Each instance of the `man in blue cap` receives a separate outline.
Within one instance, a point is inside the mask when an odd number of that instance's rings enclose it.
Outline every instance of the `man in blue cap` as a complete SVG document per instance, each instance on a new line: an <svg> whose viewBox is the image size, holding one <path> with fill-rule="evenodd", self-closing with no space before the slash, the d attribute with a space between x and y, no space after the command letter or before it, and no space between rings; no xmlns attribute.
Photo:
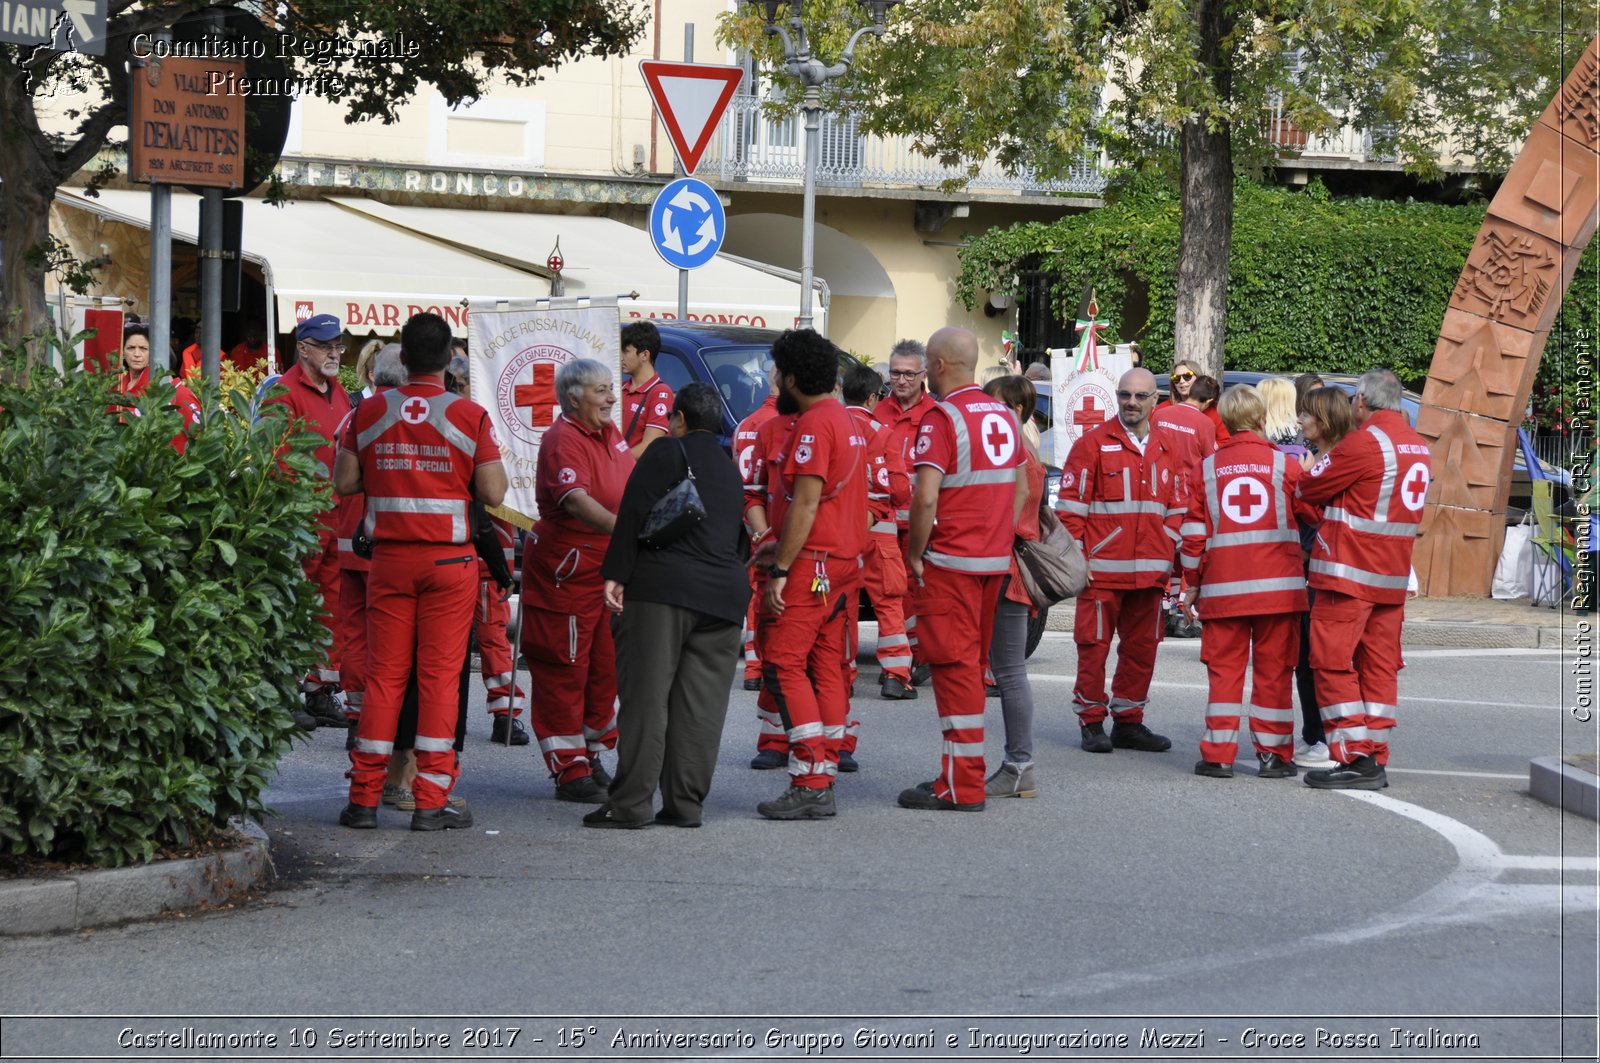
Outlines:
<svg viewBox="0 0 1600 1063"><path fill-rule="evenodd" d="M340 320L332 314L317 314L300 323L296 330L296 363L281 376L276 394L266 402L287 405L291 419L323 437L326 443L315 452L322 476L331 477L335 453L335 432L353 405L337 378L346 343ZM306 710L324 726L349 727L349 720L338 690L340 656L336 622L340 580L334 508L330 505L318 522L320 549L305 561L306 577L318 585L323 601L322 621L334 639L325 660L304 678Z"/></svg>

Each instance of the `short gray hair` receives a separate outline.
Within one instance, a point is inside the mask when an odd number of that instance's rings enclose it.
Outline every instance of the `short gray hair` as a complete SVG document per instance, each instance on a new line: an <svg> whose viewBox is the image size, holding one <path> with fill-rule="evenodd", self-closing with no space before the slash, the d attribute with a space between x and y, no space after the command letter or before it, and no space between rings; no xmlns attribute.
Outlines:
<svg viewBox="0 0 1600 1063"><path fill-rule="evenodd" d="M375 386L393 387L404 386L409 382L409 373L401 359L401 345L397 343L388 343L379 349L373 358L372 377Z"/></svg>
<svg viewBox="0 0 1600 1063"><path fill-rule="evenodd" d="M1356 387L1356 395L1362 398L1368 409L1375 410L1401 410L1402 385L1396 375L1388 369L1378 368L1369 370L1360 377Z"/></svg>
<svg viewBox="0 0 1600 1063"><path fill-rule="evenodd" d="M555 384L558 400L563 413L571 414L575 411L578 397L586 389L600 383L613 383L613 377L609 368L603 363L595 359L578 358L564 364L557 370Z"/></svg>
<svg viewBox="0 0 1600 1063"><path fill-rule="evenodd" d="M926 368L926 347L922 342L914 339L901 339L891 349L889 358L902 357L916 358L920 368Z"/></svg>
<svg viewBox="0 0 1600 1063"><path fill-rule="evenodd" d="M1026 367L1023 375L1031 381L1039 382L1051 380L1051 370L1049 365L1041 360L1032 362Z"/></svg>

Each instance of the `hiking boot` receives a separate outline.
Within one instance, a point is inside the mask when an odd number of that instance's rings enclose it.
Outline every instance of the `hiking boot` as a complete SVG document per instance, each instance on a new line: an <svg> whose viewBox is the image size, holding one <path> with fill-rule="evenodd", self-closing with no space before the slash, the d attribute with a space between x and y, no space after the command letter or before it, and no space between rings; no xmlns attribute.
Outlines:
<svg viewBox="0 0 1600 1063"><path fill-rule="evenodd" d="M318 726L335 727L347 727L348 720L342 696L337 692L326 688L305 694L305 711L317 720Z"/></svg>
<svg viewBox="0 0 1600 1063"><path fill-rule="evenodd" d="M347 735L345 741L345 750L349 752L354 750L357 739L358 723L359 719L353 719L348 721Z"/></svg>
<svg viewBox="0 0 1600 1063"><path fill-rule="evenodd" d="M1318 789L1342 789L1375 790L1386 788L1388 784L1385 770L1371 755L1365 755L1352 762L1329 769L1308 771L1305 776L1305 785Z"/></svg>
<svg viewBox="0 0 1600 1063"><path fill-rule="evenodd" d="M364 806L350 801L340 813L338 821L341 826L356 829L374 829L378 826L377 819L377 810L375 806Z"/></svg>
<svg viewBox="0 0 1600 1063"><path fill-rule="evenodd" d="M302 708L291 709L291 714L296 727L305 731L314 731L318 725L318 720Z"/></svg>
<svg viewBox="0 0 1600 1063"><path fill-rule="evenodd" d="M1259 756L1258 778L1273 779L1294 777L1298 775L1298 769L1292 761L1286 761L1281 755L1270 753Z"/></svg>
<svg viewBox="0 0 1600 1063"><path fill-rule="evenodd" d="M494 716L490 739L494 743L515 746L525 746L531 743L530 733L522 720L507 713L501 713Z"/></svg>
<svg viewBox="0 0 1600 1063"><path fill-rule="evenodd" d="M912 669L911 678L913 687L920 687L925 685L931 680L932 674L931 664L921 664L916 666Z"/></svg>
<svg viewBox="0 0 1600 1063"><path fill-rule="evenodd" d="M880 686L880 697L885 700L916 700L919 692L912 686L907 685L892 677L883 677Z"/></svg>
<svg viewBox="0 0 1600 1063"><path fill-rule="evenodd" d="M1151 731L1141 723L1114 723L1109 742L1115 747L1153 752L1164 752L1171 748L1171 739Z"/></svg>
<svg viewBox="0 0 1600 1063"><path fill-rule="evenodd" d="M585 775L557 785L555 795L557 800L566 802L592 804L603 804L607 796L606 792L591 775Z"/></svg>
<svg viewBox="0 0 1600 1063"><path fill-rule="evenodd" d="M469 808L457 807L452 803L447 803L443 808L425 810L419 809L413 812L410 829L414 831L433 831L465 828L473 826L473 817Z"/></svg>
<svg viewBox="0 0 1600 1063"><path fill-rule="evenodd" d="M743 681L743 689L748 692L759 692L762 688L762 679L758 677L756 678L748 678Z"/></svg>
<svg viewBox="0 0 1600 1063"><path fill-rule="evenodd" d="M956 803L937 797L930 784L920 784L900 792L897 801L899 807L916 810L949 811L982 811L986 806L985 800L974 803Z"/></svg>
<svg viewBox="0 0 1600 1063"><path fill-rule="evenodd" d="M771 770L783 768L788 765L789 758L787 752L773 749L760 750L750 762L750 767L755 770Z"/></svg>
<svg viewBox="0 0 1600 1063"><path fill-rule="evenodd" d="M642 829L651 825L655 820L625 820L617 817L615 808L605 805L582 817L582 822L585 827L604 829Z"/></svg>
<svg viewBox="0 0 1600 1063"><path fill-rule="evenodd" d="M832 817L836 815L835 799L832 788L810 789L797 786L791 786L775 800L762 802L757 805L758 814L766 818L776 820L794 820Z"/></svg>
<svg viewBox="0 0 1600 1063"><path fill-rule="evenodd" d="M840 750L837 770L841 773L854 773L859 771L859 765L851 753L846 751Z"/></svg>
<svg viewBox="0 0 1600 1063"><path fill-rule="evenodd" d="M1035 798L1037 794L1032 763L1020 765L1005 762L986 780L985 789L986 797L1005 798Z"/></svg>
<svg viewBox="0 0 1600 1063"><path fill-rule="evenodd" d="M402 811L414 811L416 807L414 793L409 787L386 783L382 792L382 803ZM447 804L459 810L467 808L466 799L452 792L447 798Z"/></svg>
<svg viewBox="0 0 1600 1063"><path fill-rule="evenodd" d="M598 754L593 754L590 759L590 776L601 789L608 792L613 782L613 778L600 761Z"/></svg>
<svg viewBox="0 0 1600 1063"><path fill-rule="evenodd" d="M1093 753L1110 753L1114 749L1111 739L1105 734L1103 721L1080 726L1081 746L1084 750Z"/></svg>
<svg viewBox="0 0 1600 1063"><path fill-rule="evenodd" d="M1232 763L1211 762L1203 760L1197 762L1194 768L1194 774L1200 776L1221 779L1231 779L1234 775L1234 769Z"/></svg>

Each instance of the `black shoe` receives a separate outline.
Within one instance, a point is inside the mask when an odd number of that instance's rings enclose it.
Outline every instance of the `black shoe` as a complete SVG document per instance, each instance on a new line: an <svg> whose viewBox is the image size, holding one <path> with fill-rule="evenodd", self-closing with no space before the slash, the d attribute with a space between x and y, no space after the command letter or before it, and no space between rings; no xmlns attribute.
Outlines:
<svg viewBox="0 0 1600 1063"><path fill-rule="evenodd" d="M325 688L305 694L305 711L313 717L320 726L335 727L346 726L347 720L343 706L330 690Z"/></svg>
<svg viewBox="0 0 1600 1063"><path fill-rule="evenodd" d="M854 773L859 771L859 765L851 753L841 750L839 755L838 770L841 773Z"/></svg>
<svg viewBox="0 0 1600 1063"><path fill-rule="evenodd" d="M1197 639L1201 637L1202 631L1202 624L1197 620L1187 620L1181 620L1176 634L1176 638L1187 639Z"/></svg>
<svg viewBox="0 0 1600 1063"><path fill-rule="evenodd" d="M920 687L925 685L931 680L932 674L931 664L921 664L914 667L911 673L911 678L913 687Z"/></svg>
<svg viewBox="0 0 1600 1063"><path fill-rule="evenodd" d="M1267 779L1288 778L1298 776L1298 767L1290 760L1286 760L1278 754L1269 753L1259 756L1258 777Z"/></svg>
<svg viewBox="0 0 1600 1063"><path fill-rule="evenodd" d="M1166 637L1176 637L1182 621L1181 615L1176 611L1167 611L1164 617L1164 633Z"/></svg>
<svg viewBox="0 0 1600 1063"><path fill-rule="evenodd" d="M1200 776L1221 779L1231 779L1234 775L1234 769L1231 763L1227 764L1202 760L1197 762L1194 768L1194 774Z"/></svg>
<svg viewBox="0 0 1600 1063"><path fill-rule="evenodd" d="M590 762L590 776L599 787L608 792L613 782L613 778L596 755L591 755Z"/></svg>
<svg viewBox="0 0 1600 1063"><path fill-rule="evenodd" d="M604 829L642 829L651 825L655 820L644 820L636 821L624 820L616 817L614 808L607 804L582 817L582 822L585 827Z"/></svg>
<svg viewBox="0 0 1600 1063"><path fill-rule="evenodd" d="M348 723L347 733L345 741L345 748L347 752L354 750L357 739L358 724L358 720L350 720Z"/></svg>
<svg viewBox="0 0 1600 1063"><path fill-rule="evenodd" d="M436 831L471 827L473 823L472 812L463 804L459 808L447 802L445 806L435 809L417 809L413 813L409 829L415 831Z"/></svg>
<svg viewBox="0 0 1600 1063"><path fill-rule="evenodd" d="M771 770L787 767L789 758L787 752L768 749L759 751L757 755L750 761L750 767L755 770Z"/></svg>
<svg viewBox="0 0 1600 1063"><path fill-rule="evenodd" d="M1084 750L1093 753L1110 753L1114 749L1111 740L1105 733L1103 721L1080 726L1081 746Z"/></svg>
<svg viewBox="0 0 1600 1063"><path fill-rule="evenodd" d="M820 789L810 789L791 785L781 796L772 801L762 802L757 805L757 811L763 817L775 820L794 820L832 817L836 815L836 807L832 788Z"/></svg>
<svg viewBox="0 0 1600 1063"><path fill-rule="evenodd" d="M918 692L913 686L909 686L892 677L884 677L880 685L880 698L887 700L918 700Z"/></svg>
<svg viewBox="0 0 1600 1063"><path fill-rule="evenodd" d="M527 746L531 740L530 733L522 720L507 713L501 713L494 716L490 739L491 742L514 746Z"/></svg>
<svg viewBox="0 0 1600 1063"><path fill-rule="evenodd" d="M302 709L297 708L290 711L297 729L308 731L314 731L318 725L317 719Z"/></svg>
<svg viewBox="0 0 1600 1063"><path fill-rule="evenodd" d="M1110 742L1114 747L1153 752L1164 752L1171 748L1170 738L1152 732L1142 723L1130 724L1114 723L1110 737Z"/></svg>
<svg viewBox="0 0 1600 1063"><path fill-rule="evenodd" d="M354 829L374 829L378 826L377 817L377 810L375 806L364 806L351 802L340 812L339 825Z"/></svg>
<svg viewBox="0 0 1600 1063"><path fill-rule="evenodd" d="M557 800L566 802L602 805L607 797L606 791L600 787L593 777L587 775L556 786L555 796Z"/></svg>
<svg viewBox="0 0 1600 1063"><path fill-rule="evenodd" d="M762 679L758 677L753 679L748 678L743 681L743 690L750 692L759 692L762 688Z"/></svg>
<svg viewBox="0 0 1600 1063"><path fill-rule="evenodd" d="M699 819L689 819L669 813L663 810L655 815L654 820L658 825L670 826L684 828L700 828L703 822Z"/></svg>
<svg viewBox="0 0 1600 1063"><path fill-rule="evenodd" d="M1319 789L1342 789L1375 790L1386 788L1388 784L1385 770L1371 755L1365 755L1352 762L1329 769L1309 771L1305 777L1306 786Z"/></svg>
<svg viewBox="0 0 1600 1063"><path fill-rule="evenodd" d="M918 810L975 812L985 810L986 802L981 800L974 803L956 803L938 797L934 794L932 784L924 783L902 791L897 798L898 805L903 808Z"/></svg>
<svg viewBox="0 0 1600 1063"><path fill-rule="evenodd" d="M993 699L1002 697L999 685L986 685L985 697L988 699Z"/></svg>

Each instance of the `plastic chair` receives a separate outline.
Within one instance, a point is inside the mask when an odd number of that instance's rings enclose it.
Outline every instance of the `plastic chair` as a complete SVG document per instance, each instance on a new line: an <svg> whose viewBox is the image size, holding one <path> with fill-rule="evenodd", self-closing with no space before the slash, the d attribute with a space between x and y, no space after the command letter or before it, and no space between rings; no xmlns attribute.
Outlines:
<svg viewBox="0 0 1600 1063"><path fill-rule="evenodd" d="M1565 598L1573 586L1574 549L1566 531L1555 517L1551 480L1539 478L1531 481L1533 513L1537 530L1531 540L1536 552L1533 570L1532 603L1535 607L1545 605L1555 609Z"/></svg>

